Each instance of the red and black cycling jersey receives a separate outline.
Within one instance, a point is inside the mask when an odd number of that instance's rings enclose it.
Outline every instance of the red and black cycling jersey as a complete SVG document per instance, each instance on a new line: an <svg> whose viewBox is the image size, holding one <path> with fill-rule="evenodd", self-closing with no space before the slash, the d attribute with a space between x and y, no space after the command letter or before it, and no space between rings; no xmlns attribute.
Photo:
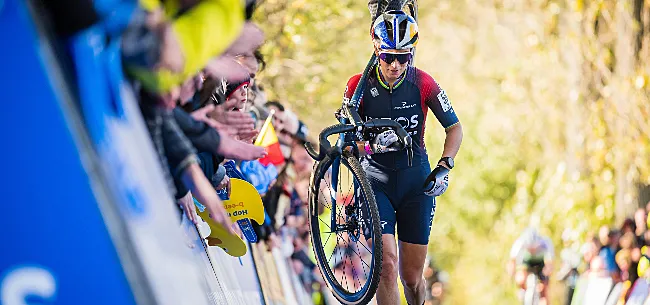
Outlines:
<svg viewBox="0 0 650 305"><path fill-rule="evenodd" d="M445 92L431 76L422 70L410 66L402 77L391 89L382 79L379 69L375 67L372 76L368 77L359 106L359 113L362 119L366 120L379 118L390 119L399 122L413 138L414 159L412 164L416 166L423 162L427 162L427 156L424 141L424 133L426 124L427 109L431 109L437 119L445 129L453 126L459 122L454 110ZM400 151L374 155L370 158L380 165L392 169L399 169L406 168L408 163L406 152ZM359 83L362 74L356 74L349 79L344 96L344 101L351 98Z"/></svg>

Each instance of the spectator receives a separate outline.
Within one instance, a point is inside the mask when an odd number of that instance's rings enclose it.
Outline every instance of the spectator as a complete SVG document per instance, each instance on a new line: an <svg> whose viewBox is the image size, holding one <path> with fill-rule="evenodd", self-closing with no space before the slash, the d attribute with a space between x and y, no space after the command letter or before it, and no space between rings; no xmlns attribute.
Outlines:
<svg viewBox="0 0 650 305"><path fill-rule="evenodd" d="M581 248L581 252L583 256L583 260L586 264L586 269L589 269L592 259L598 256L601 246L601 245L598 238L593 237L587 241Z"/></svg>
<svg viewBox="0 0 650 305"><path fill-rule="evenodd" d="M627 233L630 233L635 234L637 228L636 224L634 220L630 218L626 218L621 226L620 233L623 235Z"/></svg>
<svg viewBox="0 0 650 305"><path fill-rule="evenodd" d="M610 230L607 226L603 226L599 231L599 237L602 244L603 244L600 250L599 255L603 260L606 270L617 280L620 271L617 266L615 260L615 254L618 249L618 230Z"/></svg>
<svg viewBox="0 0 650 305"><path fill-rule="evenodd" d="M643 246L645 245L644 234L647 230L647 215L646 210L642 209L644 208L638 208L634 214L634 220L636 227L635 234L637 238L637 242L639 246Z"/></svg>
<svg viewBox="0 0 650 305"><path fill-rule="evenodd" d="M307 208L309 177L313 162L302 146L307 138L307 128L294 112L277 102L267 102L262 85L253 80L265 63L259 49L263 36L260 30L249 21L256 1L140 1L141 8L135 15L125 32L121 34L122 49L121 60L137 94L139 106L170 190L189 219L196 223L201 219L195 213L194 198L206 206L211 218L231 230L231 222L216 192L228 189L229 177L223 164L225 159L252 160L264 155L264 149L248 144L256 135L256 125L267 117L270 109L275 110L274 125L284 148L286 163L277 168L283 172L274 185L276 193L264 194L265 189L258 189L274 219L279 219L269 234L269 240L274 238L273 230L281 231L284 244L292 245L291 261L306 289L310 290L313 283L324 284L308 254L309 230L306 212ZM101 22L102 15L94 12L92 1L80 1L77 9L67 12L68 6L59 4L46 4L63 13L69 13L67 18L55 18L55 30L60 35L68 36L79 30ZM362 268L361 259L356 252L368 257L364 250L339 245L343 252L351 256L348 267ZM60 28L66 23L64 19L73 19L70 28ZM227 161L228 173L232 172L231 161ZM239 111L251 109L255 117L251 119L251 113ZM249 166L250 171L256 171L260 167Z"/></svg>
<svg viewBox="0 0 650 305"><path fill-rule="evenodd" d="M636 273L636 269L632 269L632 265L631 254L629 249L623 249L617 253L615 257L616 262L619 268L621 273L620 273L619 277L621 281L628 281L632 282L636 279L630 279L630 273Z"/></svg>
<svg viewBox="0 0 650 305"><path fill-rule="evenodd" d="M264 106L270 111L275 111L274 114L272 122L276 132L280 132L285 129L284 128L284 113L285 109L283 105L277 101L269 101L264 104ZM279 140L281 140L280 137Z"/></svg>
<svg viewBox="0 0 650 305"><path fill-rule="evenodd" d="M604 259L600 256L595 256L591 261L589 267L589 269L585 274L590 277L606 277L611 276L611 274L607 269L606 263Z"/></svg>
<svg viewBox="0 0 650 305"><path fill-rule="evenodd" d="M447 273L438 269L434 262L432 258L427 258L427 262L425 264L425 268L423 274L425 281L425 305L436 305L443 304L444 300L448 277Z"/></svg>
<svg viewBox="0 0 650 305"><path fill-rule="evenodd" d="M247 105L248 101L248 88L250 84L250 78L243 79L245 80L228 83L225 91L226 103L232 103L235 107L231 110L236 110L243 111Z"/></svg>
<svg viewBox="0 0 650 305"><path fill-rule="evenodd" d="M558 275L561 280L564 281L567 288L566 300L566 304L570 304L576 287L579 274L578 269L580 265L580 255L578 251L572 247L572 241L570 235L570 230L565 230L562 235L564 246L563 250L561 252L560 256L562 263L561 269Z"/></svg>
<svg viewBox="0 0 650 305"><path fill-rule="evenodd" d="M628 232L621 237L620 241L620 245L621 249L619 252L625 252L627 257L629 257L629 267L626 269L629 274L628 274L621 278L624 280L629 280L633 283L638 277L636 271L640 257L640 249L636 242L636 236L632 232ZM619 263L619 269L621 266ZM621 271L624 272L622 269L621 267Z"/></svg>

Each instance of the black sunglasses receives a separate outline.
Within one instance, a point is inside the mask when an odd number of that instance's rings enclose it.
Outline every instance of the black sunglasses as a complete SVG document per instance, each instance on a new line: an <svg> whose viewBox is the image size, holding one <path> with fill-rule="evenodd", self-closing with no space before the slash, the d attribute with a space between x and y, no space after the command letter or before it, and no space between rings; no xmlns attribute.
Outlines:
<svg viewBox="0 0 650 305"><path fill-rule="evenodd" d="M383 61L389 64L393 63L396 59L400 64L404 64L410 61L412 57L412 53L395 53L381 52L383 53L379 53L379 58Z"/></svg>

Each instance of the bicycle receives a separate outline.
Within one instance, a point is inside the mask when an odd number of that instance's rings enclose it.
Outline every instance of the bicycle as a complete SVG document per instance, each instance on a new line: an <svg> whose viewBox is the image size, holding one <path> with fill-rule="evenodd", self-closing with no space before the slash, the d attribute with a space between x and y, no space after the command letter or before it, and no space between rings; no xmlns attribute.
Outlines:
<svg viewBox="0 0 650 305"><path fill-rule="evenodd" d="M528 267L529 273L526 279L526 288L524 292L524 296L523 303L525 305L535 305L539 304L541 296L539 290L540 280L540 276L542 273L542 267L537 265L532 266Z"/></svg>
<svg viewBox="0 0 650 305"><path fill-rule="evenodd" d="M357 111L366 80L377 60L374 52L362 75L360 82L350 100L345 101L337 113L339 123L326 128L319 134L318 153L310 143L306 143L305 147L310 156L316 161L309 186L309 222L312 245L319 268L334 297L343 304L366 304L372 300L378 287L383 259L382 254L381 226L377 204L367 176L361 165L359 153L355 140L367 141L370 135L389 129L393 129L399 138L398 148L406 150L410 166L413 158L412 139L400 124L394 121L385 119L374 119L363 122ZM377 13L392 9L402 9L417 18L417 0L379 0ZM328 140L328 136L339 135L334 147ZM336 234L336 242L330 244L331 234ZM327 187L326 195L320 192ZM324 239L323 234L330 235Z"/></svg>

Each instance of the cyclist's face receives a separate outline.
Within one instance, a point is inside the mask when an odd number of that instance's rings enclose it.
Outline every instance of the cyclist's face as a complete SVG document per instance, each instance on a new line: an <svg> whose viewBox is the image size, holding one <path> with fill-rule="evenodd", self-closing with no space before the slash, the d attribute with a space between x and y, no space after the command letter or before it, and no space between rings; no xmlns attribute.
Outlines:
<svg viewBox="0 0 650 305"><path fill-rule="evenodd" d="M395 56L389 56L386 58L395 59L391 61L393 62L388 62L382 59L379 60L380 66L381 71L383 76L387 78L388 82L397 79L406 69L408 65L408 62L400 63ZM377 50L377 56L380 56L380 53L395 54L409 54L411 50Z"/></svg>

